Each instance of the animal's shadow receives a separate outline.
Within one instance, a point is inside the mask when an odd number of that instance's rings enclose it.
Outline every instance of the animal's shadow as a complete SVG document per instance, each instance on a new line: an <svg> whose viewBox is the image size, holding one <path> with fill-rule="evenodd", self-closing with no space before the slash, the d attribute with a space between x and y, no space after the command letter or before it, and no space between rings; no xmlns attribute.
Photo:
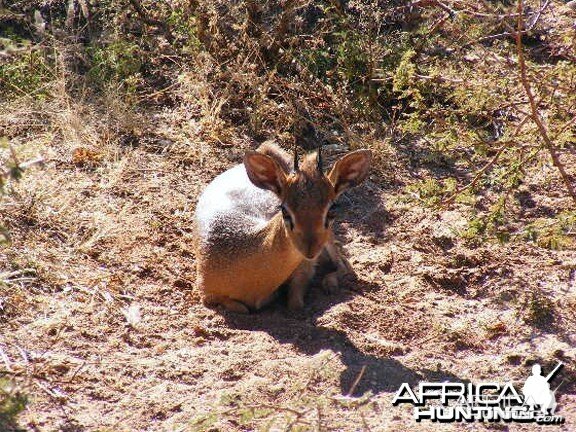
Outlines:
<svg viewBox="0 0 576 432"><path fill-rule="evenodd" d="M286 307L286 298L281 293L280 298L263 310L249 315L242 315L224 312L224 317L230 327L252 331L265 331L282 344L290 344L303 354L312 355L324 350L328 350L339 353L345 369L340 375L340 390L343 395L359 396L369 391L374 394L397 391L404 382L412 386L421 381L463 381L456 376L441 370L411 369L392 357L374 355L363 351L355 345L346 332L322 326L316 323L326 311L338 303L342 303L361 293L377 291L380 287L357 278L348 279L344 284L343 290L335 295L322 294L320 287L322 271L312 283L307 297L306 308L302 313L292 313ZM369 181L341 198L344 204L339 212L339 219L350 222L363 234L376 239L384 239L387 235L386 230L392 217L382 205L381 188Z"/></svg>
<svg viewBox="0 0 576 432"><path fill-rule="evenodd" d="M361 233L378 242L385 241L388 236L387 229L394 219L394 215L389 212L384 205L382 196L383 188L376 184L367 180L364 184L344 193L338 200L339 204L337 212L337 220L350 223ZM342 232L337 230L339 235ZM337 229L340 224L336 224Z"/></svg>
<svg viewBox="0 0 576 432"><path fill-rule="evenodd" d="M224 313L225 319L230 326L237 329L266 332L283 344L289 343L302 353L312 355L324 350L329 350L339 353L341 360L346 368L340 375L340 390L343 395L359 396L369 391L374 394L397 391L404 382L412 386L421 381L463 381L456 376L441 370L417 370L407 367L394 358L365 353L351 341L346 332L329 328L316 324L317 319L321 317L326 310L337 303L345 301L360 292L374 290L376 286L360 280L353 281L354 290L344 290L339 294L330 296L318 293L318 288L313 286L309 306L301 313L293 313L286 309L285 304L281 299L262 311L248 315Z"/></svg>

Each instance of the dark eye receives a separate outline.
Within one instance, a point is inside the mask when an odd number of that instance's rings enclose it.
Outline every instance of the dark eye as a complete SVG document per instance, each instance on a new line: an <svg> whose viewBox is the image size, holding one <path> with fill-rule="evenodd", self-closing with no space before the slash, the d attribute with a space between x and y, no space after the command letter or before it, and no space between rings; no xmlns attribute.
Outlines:
<svg viewBox="0 0 576 432"><path fill-rule="evenodd" d="M292 218L284 205L281 205L280 207L282 214L282 216L286 224L290 229L291 231L294 228Z"/></svg>
<svg viewBox="0 0 576 432"><path fill-rule="evenodd" d="M331 223L332 223L336 216L336 212L338 208L337 204L333 203L329 208L327 212L325 223L325 227L328 228Z"/></svg>

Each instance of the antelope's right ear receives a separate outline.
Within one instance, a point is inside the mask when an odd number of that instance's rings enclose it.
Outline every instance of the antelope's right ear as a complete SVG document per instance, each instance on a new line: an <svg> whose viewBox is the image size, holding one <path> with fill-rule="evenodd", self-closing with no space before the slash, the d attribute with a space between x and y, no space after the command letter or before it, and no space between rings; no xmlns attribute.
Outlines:
<svg viewBox="0 0 576 432"><path fill-rule="evenodd" d="M337 196L347 189L356 186L366 179L369 173L372 157L371 151L363 149L354 151L347 154L337 161L328 176L329 179L334 187Z"/></svg>
<svg viewBox="0 0 576 432"><path fill-rule="evenodd" d="M285 185L286 179L286 175L282 169L274 159L264 154L251 150L246 152L244 159L244 164L249 178L253 184L260 188L272 191L278 195L281 195Z"/></svg>

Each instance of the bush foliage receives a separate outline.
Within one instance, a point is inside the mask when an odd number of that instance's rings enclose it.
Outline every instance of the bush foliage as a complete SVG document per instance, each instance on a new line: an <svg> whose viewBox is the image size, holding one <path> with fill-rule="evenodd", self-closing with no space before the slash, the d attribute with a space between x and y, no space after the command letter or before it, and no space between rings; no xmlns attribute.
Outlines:
<svg viewBox="0 0 576 432"><path fill-rule="evenodd" d="M17 417L25 408L27 404L27 397L14 387L13 383L0 376L0 430L8 432L18 432L23 430L18 427L17 422Z"/></svg>
<svg viewBox="0 0 576 432"><path fill-rule="evenodd" d="M66 92L72 95L113 91L136 109L187 104L196 117L205 117L209 136L219 141L243 134L257 141L272 137L289 147L294 139L305 148L329 144L374 148L382 183L403 187L402 200L434 207L458 206L466 210L470 223L461 235L472 242L485 237L534 241L547 248L573 247L574 213L573 171L566 161L575 150L576 82L574 11L560 1L498 1L432 0L363 2L289 0L266 2L253 1L111 0L94 3L77 1L7 2L1 14L0 42L7 54L0 66L0 91L5 102L21 96L36 99L58 97L50 83L64 75ZM546 189L565 197L551 214L522 221L528 194Z"/></svg>

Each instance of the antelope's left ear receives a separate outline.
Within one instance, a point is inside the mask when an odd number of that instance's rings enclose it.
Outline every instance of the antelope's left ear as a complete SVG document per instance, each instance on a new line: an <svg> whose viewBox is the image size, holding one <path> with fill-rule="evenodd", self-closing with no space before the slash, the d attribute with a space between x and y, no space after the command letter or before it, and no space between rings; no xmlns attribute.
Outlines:
<svg viewBox="0 0 576 432"><path fill-rule="evenodd" d="M359 184L367 177L369 172L372 158L372 151L363 149L354 151L347 154L337 161L328 175L328 178L334 187L337 196L346 190Z"/></svg>
<svg viewBox="0 0 576 432"><path fill-rule="evenodd" d="M286 173L274 159L267 155L256 151L250 150L246 152L244 159L244 164L248 176L252 183L258 187L264 189L269 190L280 196L282 195L286 181Z"/></svg>

